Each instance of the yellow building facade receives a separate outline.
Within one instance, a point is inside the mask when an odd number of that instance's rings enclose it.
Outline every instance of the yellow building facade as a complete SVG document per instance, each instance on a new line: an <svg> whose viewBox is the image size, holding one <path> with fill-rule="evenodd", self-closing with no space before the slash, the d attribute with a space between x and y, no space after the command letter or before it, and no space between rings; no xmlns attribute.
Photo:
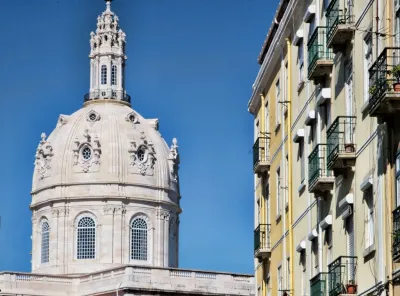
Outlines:
<svg viewBox="0 0 400 296"><path fill-rule="evenodd" d="M312 1L281 0L258 59L260 66L248 107L254 118L253 168L255 177L255 224L254 239L256 287L258 295L325 295L334 296L347 294L368 295L400 295L400 147L400 99L400 43L400 0L316 0Z"/></svg>

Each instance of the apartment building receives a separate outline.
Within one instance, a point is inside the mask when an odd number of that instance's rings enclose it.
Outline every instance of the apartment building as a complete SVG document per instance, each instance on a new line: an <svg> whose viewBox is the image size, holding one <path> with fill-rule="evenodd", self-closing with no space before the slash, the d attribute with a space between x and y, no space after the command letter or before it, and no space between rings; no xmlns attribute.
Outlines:
<svg viewBox="0 0 400 296"><path fill-rule="evenodd" d="M369 295L400 295L400 192L400 116L400 93L396 84L400 81L400 0L313 0L281 0L258 58L260 68L248 106L249 112L254 115L253 167L255 178L255 220L254 243L256 290L259 295L325 295L334 296L346 294Z"/></svg>

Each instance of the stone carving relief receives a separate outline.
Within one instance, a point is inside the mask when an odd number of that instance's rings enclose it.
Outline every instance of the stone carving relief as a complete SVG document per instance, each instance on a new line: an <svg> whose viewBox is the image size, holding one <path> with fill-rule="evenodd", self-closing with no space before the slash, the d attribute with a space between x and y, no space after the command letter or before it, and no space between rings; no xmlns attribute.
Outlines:
<svg viewBox="0 0 400 296"><path fill-rule="evenodd" d="M104 214L109 215L114 214L112 215L119 214L126 215L126 205L116 206L118 205L105 205L103 208Z"/></svg>
<svg viewBox="0 0 400 296"><path fill-rule="evenodd" d="M46 134L42 132L41 136L41 140L39 144L37 149L35 158L36 158L35 164L37 172L38 180L42 180L47 177L50 176L51 170L51 163L53 155L53 150L52 146L49 141L46 140Z"/></svg>
<svg viewBox="0 0 400 296"><path fill-rule="evenodd" d="M154 167L156 158L155 157L155 151L153 145L151 141L147 139L145 133L141 130L139 139L133 138L130 143L130 147L128 150L130 156L129 167L130 173L136 174L140 174L144 176L146 175L150 176L154 175Z"/></svg>
<svg viewBox="0 0 400 296"><path fill-rule="evenodd" d="M68 217L69 213L69 208L65 207L61 207L63 208L53 208L52 211L52 216L53 218L60 217Z"/></svg>
<svg viewBox="0 0 400 296"><path fill-rule="evenodd" d="M76 146L73 150L73 166L75 172L82 172L86 173L91 172L98 172L100 165L101 147L99 139L97 135L92 136L87 128L86 128L81 138L76 137L74 142Z"/></svg>
<svg viewBox="0 0 400 296"><path fill-rule="evenodd" d="M170 217L171 216L169 211L159 208L157 210L157 218L161 220L164 220L169 221Z"/></svg>
<svg viewBox="0 0 400 296"><path fill-rule="evenodd" d="M57 127L60 127L68 123L68 116L64 115L60 115L58 120Z"/></svg>
<svg viewBox="0 0 400 296"><path fill-rule="evenodd" d="M127 115L125 118L126 121L129 122L133 123L134 124L140 124L139 119L136 113L134 112L132 112L128 114Z"/></svg>
<svg viewBox="0 0 400 296"><path fill-rule="evenodd" d="M170 148L169 152L168 161L170 173L170 177L172 182L178 182L178 178L179 162L179 156L178 149L177 140L175 137L172 142L171 148Z"/></svg>
<svg viewBox="0 0 400 296"><path fill-rule="evenodd" d="M93 110L92 110L87 113L86 120L92 125L96 122L100 120L100 114L97 112Z"/></svg>

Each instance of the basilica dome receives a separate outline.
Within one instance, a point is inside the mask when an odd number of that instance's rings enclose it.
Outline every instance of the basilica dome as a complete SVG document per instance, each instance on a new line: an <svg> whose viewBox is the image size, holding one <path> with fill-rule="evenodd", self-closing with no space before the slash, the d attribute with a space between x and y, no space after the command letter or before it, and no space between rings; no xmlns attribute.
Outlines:
<svg viewBox="0 0 400 296"><path fill-rule="evenodd" d="M169 147L158 132L158 119L146 119L131 108L131 100L125 89L125 34L119 27L118 17L111 10L111 0L106 0L106 10L97 18L97 30L90 34L90 82L89 93L85 95L82 108L71 115L60 115L55 128L48 136L43 132L35 156L35 165L33 177L31 210L32 214L32 271L49 274L84 274L128 264L164 267L178 267L178 250L180 199L178 171L179 167L179 153L176 139L172 139Z"/></svg>
<svg viewBox="0 0 400 296"><path fill-rule="evenodd" d="M111 196L118 196L122 194L139 198L153 198L169 200L176 203L179 196L177 178L178 155L176 139L169 148L158 130L158 121L154 119L145 119L126 103L113 100L93 100L85 103L81 109L71 115L60 115L56 127L47 139L43 133L36 155L36 168L34 174L32 191L37 199L33 200L34 205L41 203L40 192L61 186L77 186L81 184L91 185L85 190L78 190L69 194L69 198L80 198L88 196L104 196L110 184L115 184L119 186L117 192L107 192ZM159 189L159 197L148 193L149 189ZM162 191L169 194L163 196ZM47 201L49 196L43 197Z"/></svg>

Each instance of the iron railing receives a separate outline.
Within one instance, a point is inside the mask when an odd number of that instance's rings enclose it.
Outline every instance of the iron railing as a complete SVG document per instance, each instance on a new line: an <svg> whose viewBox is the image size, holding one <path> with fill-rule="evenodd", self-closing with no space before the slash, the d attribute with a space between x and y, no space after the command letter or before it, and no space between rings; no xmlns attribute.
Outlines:
<svg viewBox="0 0 400 296"><path fill-rule="evenodd" d="M307 44L308 50L308 59L309 63L308 70L308 75L310 78L310 74L313 70L318 60L332 60L333 57L332 50L327 47L326 34L327 28L319 26L315 30L309 39Z"/></svg>
<svg viewBox="0 0 400 296"><path fill-rule="evenodd" d="M327 168L331 169L339 153L352 153L356 151L354 133L356 122L356 116L338 116L335 120L330 126L327 131L327 146L328 151L327 160L328 161Z"/></svg>
<svg viewBox="0 0 400 296"><path fill-rule="evenodd" d="M253 168L261 162L265 162L269 161L270 158L269 153L269 147L270 139L269 135L265 135L267 136L258 137L256 141L253 146Z"/></svg>
<svg viewBox="0 0 400 296"><path fill-rule="evenodd" d="M369 70L369 110L373 110L380 104L382 100L385 96L386 91L391 90L393 83L398 81L391 74L394 67L400 64L400 47L386 47L378 57Z"/></svg>
<svg viewBox="0 0 400 296"><path fill-rule="evenodd" d="M392 248L393 252L393 260L394 260L398 261L400 258L400 206L393 211L393 244Z"/></svg>
<svg viewBox="0 0 400 296"><path fill-rule="evenodd" d="M103 98L105 99L116 100L120 100L129 103L131 103L131 96L125 93L120 92L122 91L116 91L106 90L104 91L97 91L85 94L84 97L84 102L101 99Z"/></svg>
<svg viewBox="0 0 400 296"><path fill-rule="evenodd" d="M329 273L325 272L320 272L322 273L319 273L310 280L310 296L327 296L328 294L328 277Z"/></svg>
<svg viewBox="0 0 400 296"><path fill-rule="evenodd" d="M353 16L351 12L352 12L351 7L349 7L342 9L340 7L339 0L332 0L326 10L327 29L326 37L328 42L330 41L336 29L339 24L349 24L354 23L354 14Z"/></svg>
<svg viewBox="0 0 400 296"><path fill-rule="evenodd" d="M308 167L309 171L309 188L311 188L320 177L330 177L332 173L331 171L327 169L327 157L328 145L326 144L318 144L313 150L308 157L308 161L309 165Z"/></svg>
<svg viewBox="0 0 400 296"><path fill-rule="evenodd" d="M269 249L271 245L270 242L270 224L259 224L257 228L254 231L254 252L256 253L261 249Z"/></svg>
<svg viewBox="0 0 400 296"><path fill-rule="evenodd" d="M329 296L337 296L341 294L346 294L348 284L355 284L355 275L357 263L357 257L353 256L341 256L328 265L329 275Z"/></svg>

